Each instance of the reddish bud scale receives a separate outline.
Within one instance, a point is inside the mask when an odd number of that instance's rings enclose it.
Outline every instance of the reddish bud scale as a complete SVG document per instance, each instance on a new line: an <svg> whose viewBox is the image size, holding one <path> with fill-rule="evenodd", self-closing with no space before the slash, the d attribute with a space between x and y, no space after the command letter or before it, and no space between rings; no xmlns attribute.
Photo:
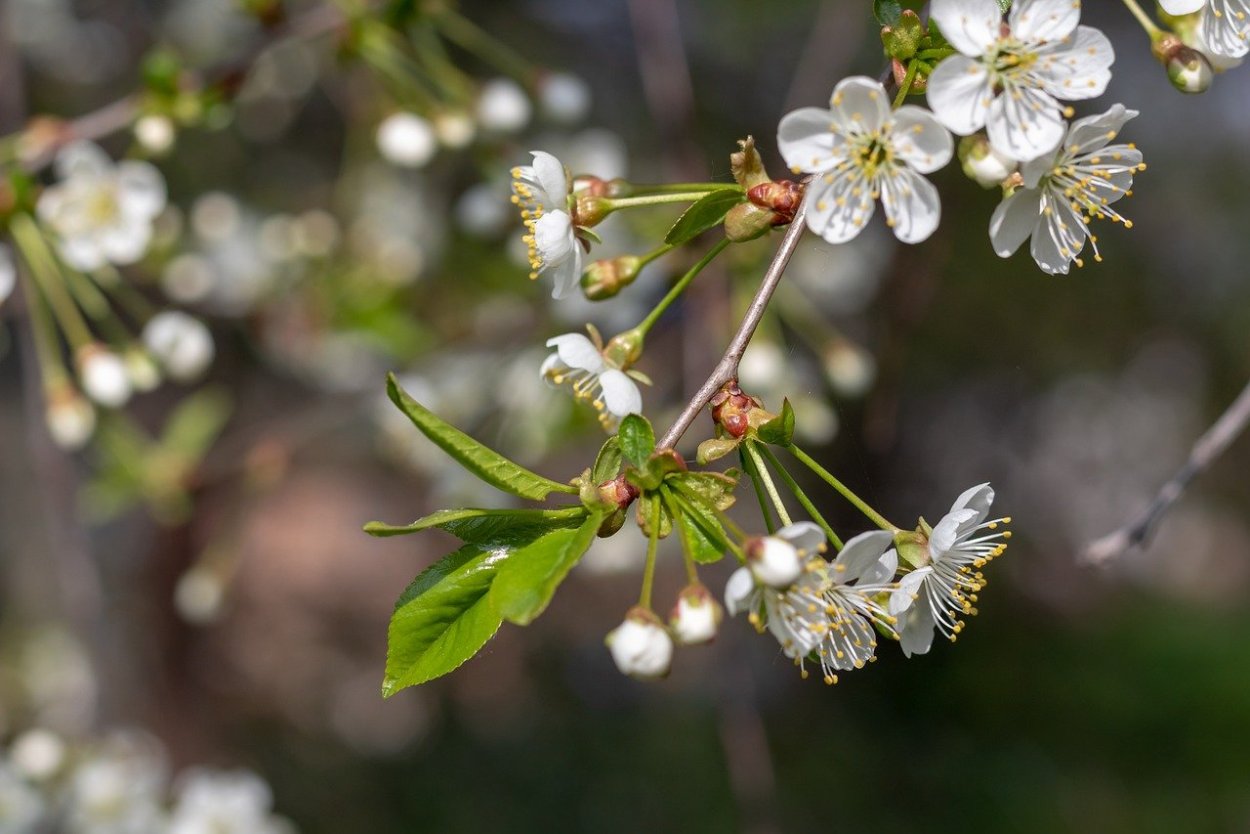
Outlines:
<svg viewBox="0 0 1250 834"><path fill-rule="evenodd" d="M606 501L614 503L620 509L625 509L639 496L639 490L627 481L623 474L600 485L599 490L601 497Z"/></svg>
<svg viewBox="0 0 1250 834"><path fill-rule="evenodd" d="M747 193L748 199L755 205L771 210L775 215L772 225L785 225L791 222L802 201L805 186L797 182L785 180L762 183L749 189Z"/></svg>
<svg viewBox="0 0 1250 834"><path fill-rule="evenodd" d="M742 392L741 388L735 383L729 383L718 392L710 401L713 420L730 436L740 440L750 428L750 411L759 405L758 401Z"/></svg>

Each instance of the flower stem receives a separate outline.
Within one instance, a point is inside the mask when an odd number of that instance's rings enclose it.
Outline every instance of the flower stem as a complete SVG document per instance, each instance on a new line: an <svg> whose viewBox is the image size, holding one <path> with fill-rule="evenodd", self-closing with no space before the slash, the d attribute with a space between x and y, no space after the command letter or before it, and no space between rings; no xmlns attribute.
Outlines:
<svg viewBox="0 0 1250 834"><path fill-rule="evenodd" d="M783 526L789 526L792 521L776 486L764 464L754 441L746 440L743 445L754 464L756 474L772 502Z"/></svg>
<svg viewBox="0 0 1250 834"><path fill-rule="evenodd" d="M893 103L893 108L896 109L904 103L909 93L914 82L919 69L920 62L913 58L909 63L903 80Z"/></svg>
<svg viewBox="0 0 1250 834"><path fill-rule="evenodd" d="M874 523L883 529L896 532L901 529L887 520L854 493L839 480L797 446L792 445L787 448L796 458L837 491Z"/></svg>
<svg viewBox="0 0 1250 834"><path fill-rule="evenodd" d="M1135 0L1123 0L1124 5L1128 10L1138 21L1153 42L1163 35L1162 31L1147 14Z"/></svg>
<svg viewBox="0 0 1250 834"><path fill-rule="evenodd" d="M604 198L602 202L610 212L620 209L665 204L697 201L711 192L707 189L696 191L685 191L629 197L613 198Z"/></svg>
<svg viewBox="0 0 1250 834"><path fill-rule="evenodd" d="M630 184L630 196L639 196L679 192L706 192L722 190L740 190L741 186L734 183L701 182L701 183Z"/></svg>
<svg viewBox="0 0 1250 834"><path fill-rule="evenodd" d="M726 238L719 241L692 267L683 275L638 326L638 330L645 336L667 309L685 290L693 279L721 252L730 245L731 241Z"/></svg>
<svg viewBox="0 0 1250 834"><path fill-rule="evenodd" d="M532 86L536 73L530 62L466 17L448 8L434 17L434 22L444 37L518 81L528 88Z"/></svg>
<svg viewBox="0 0 1250 834"><path fill-rule="evenodd" d="M57 343L55 328L45 301L37 291L27 271L19 268L18 273L22 288L30 315L30 323L37 362L45 388L68 384L68 375L62 362Z"/></svg>
<svg viewBox="0 0 1250 834"><path fill-rule="evenodd" d="M766 528L771 535L777 530L772 514L753 460L741 446L739 452L743 468L751 482L760 507L761 514L764 520Z"/></svg>
<svg viewBox="0 0 1250 834"><path fill-rule="evenodd" d="M836 549L840 551L844 544L811 501L793 477L781 463L769 447L761 444L759 450L778 473L804 509L823 530Z"/></svg>
<svg viewBox="0 0 1250 834"><path fill-rule="evenodd" d="M641 592L639 602L639 606L648 610L652 609L651 603L656 563L661 515L661 498L658 492L652 497L649 521L649 540Z"/></svg>
<svg viewBox="0 0 1250 834"><path fill-rule="evenodd" d="M96 341L75 302L66 289L61 272L39 229L29 215L18 213L10 221L10 229L14 240L20 248L42 294L46 299L71 346L76 349Z"/></svg>

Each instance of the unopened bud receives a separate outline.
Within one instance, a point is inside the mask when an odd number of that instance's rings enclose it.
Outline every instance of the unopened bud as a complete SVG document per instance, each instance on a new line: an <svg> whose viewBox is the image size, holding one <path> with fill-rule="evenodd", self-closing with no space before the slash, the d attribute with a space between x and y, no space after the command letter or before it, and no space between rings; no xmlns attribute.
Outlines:
<svg viewBox="0 0 1250 834"><path fill-rule="evenodd" d="M643 331L637 327L614 336L605 346L603 352L604 361L610 366L622 370L629 369L642 355L644 340Z"/></svg>
<svg viewBox="0 0 1250 834"><path fill-rule="evenodd" d="M120 407L128 401L133 391L125 363L119 356L98 343L92 343L81 348L76 357L78 373L84 392L95 402L108 407Z"/></svg>
<svg viewBox="0 0 1250 834"><path fill-rule="evenodd" d="M1184 93L1195 94L1207 91L1211 86L1213 79L1213 69L1207 58L1196 50L1182 45L1172 53L1166 64L1168 78L1175 88Z"/></svg>
<svg viewBox="0 0 1250 834"><path fill-rule="evenodd" d="M767 536L750 540L746 547L747 565L758 582L777 589L789 588L802 574L803 568L802 560L796 546L778 536Z"/></svg>
<svg viewBox="0 0 1250 834"><path fill-rule="evenodd" d="M891 62L891 71L896 85L901 89L906 81L907 69L903 63L896 59ZM908 90L910 95L924 93L927 88L927 76L923 74L918 73L913 76Z"/></svg>
<svg viewBox="0 0 1250 834"><path fill-rule="evenodd" d="M127 349L123 356L129 380L134 390L142 392L152 391L160 384L160 371L155 361L142 347L136 345Z"/></svg>
<svg viewBox="0 0 1250 834"><path fill-rule="evenodd" d="M915 55L925 34L923 23L918 15L913 10L904 10L895 25L882 27L881 38L887 56L897 61L906 61Z"/></svg>
<svg viewBox="0 0 1250 834"><path fill-rule="evenodd" d="M477 103L477 120L484 130L491 132L506 133L516 132L527 126L532 114L532 107L529 97L520 85L508 78L497 78L486 82L481 88Z"/></svg>
<svg viewBox="0 0 1250 834"><path fill-rule="evenodd" d="M744 242L755 239L765 234L775 226L778 216L776 212L749 202L736 205L730 209L723 222L726 236L732 242Z"/></svg>
<svg viewBox="0 0 1250 834"><path fill-rule="evenodd" d="M62 448L68 450L76 450L85 445L94 432L96 424L95 410L89 401L67 384L59 384L47 389L45 393L47 402L46 423L53 441Z"/></svg>
<svg viewBox="0 0 1250 834"><path fill-rule="evenodd" d="M148 153L159 156L168 152L175 142L176 136L176 130L173 122L168 116L157 114L150 114L141 117L136 121L133 129L136 140Z"/></svg>
<svg viewBox="0 0 1250 834"><path fill-rule="evenodd" d="M724 610L713 598L707 588L697 582L682 590L670 617L670 627L679 644L686 645L695 645L710 642L715 638Z"/></svg>
<svg viewBox="0 0 1250 834"><path fill-rule="evenodd" d="M453 110L440 113L433 117L433 130L439 142L444 146L451 149L460 149L466 147L473 139L476 133L476 125L471 116L466 112Z"/></svg>
<svg viewBox="0 0 1250 834"><path fill-rule="evenodd" d="M596 261L589 266L582 276L580 283L584 294L590 300L603 300L614 296L635 280L642 267L642 259L636 256L623 256L612 259L604 259Z"/></svg>
<svg viewBox="0 0 1250 834"><path fill-rule="evenodd" d="M899 556L900 562L917 569L930 565L931 559L928 536L920 530L915 531L901 531L895 535L894 546Z"/></svg>
<svg viewBox="0 0 1250 834"><path fill-rule="evenodd" d="M595 189L587 189L574 192L573 197L573 209L572 216L576 226L588 228L597 225L612 212L613 207L610 199L593 193Z"/></svg>
<svg viewBox="0 0 1250 834"><path fill-rule="evenodd" d="M189 381L199 376L207 369L215 354L214 342L210 331L199 319L176 310L167 310L159 313L148 322L143 331L143 340L147 348L171 377L179 381Z"/></svg>
<svg viewBox="0 0 1250 834"><path fill-rule="evenodd" d="M998 187L1017 170L1018 163L994 150L985 134L978 133L963 138L958 145L958 155L965 175L985 188Z"/></svg>
<svg viewBox="0 0 1250 834"><path fill-rule="evenodd" d="M777 215L773 225L786 225L792 220L802 201L805 189L801 183L785 180L783 181L771 181L751 187L746 193L750 202L760 207L769 209Z"/></svg>
<svg viewBox="0 0 1250 834"><path fill-rule="evenodd" d="M710 400L713 422L729 437L740 439L752 428L756 428L777 416L765 411L761 401L743 392L736 382L730 382L724 386Z"/></svg>
<svg viewBox="0 0 1250 834"><path fill-rule="evenodd" d="M619 670L624 674L640 679L649 680L661 678L667 675L670 669L673 652L673 640L655 613L640 607L635 607L629 611L621 625L608 634L605 641Z"/></svg>
<svg viewBox="0 0 1250 834"><path fill-rule="evenodd" d="M765 168L761 157L757 150L752 135L739 141L740 151L730 154L731 168L735 181L746 190L761 184L771 182L771 178Z"/></svg>

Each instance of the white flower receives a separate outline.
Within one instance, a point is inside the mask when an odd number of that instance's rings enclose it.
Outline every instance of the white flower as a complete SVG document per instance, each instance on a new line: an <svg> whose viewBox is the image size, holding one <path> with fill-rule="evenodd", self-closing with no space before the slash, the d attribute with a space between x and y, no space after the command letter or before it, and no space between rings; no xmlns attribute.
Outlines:
<svg viewBox="0 0 1250 834"><path fill-rule="evenodd" d="M899 632L901 647L907 656L928 653L936 629L953 641L963 628L961 617L975 615L977 594L986 584L980 571L987 563L1004 552L1009 532L998 529L1011 521L1006 517L986 521L995 493L987 483L966 490L957 498L950 511L933 528L928 537L929 564L903 576L889 602L890 615L903 615L903 625Z"/></svg>
<svg viewBox="0 0 1250 834"><path fill-rule="evenodd" d="M532 106L526 93L516 82L506 78L497 78L486 82L481 88L477 103L477 118L484 130L505 133L517 132L527 125L532 115Z"/></svg>
<svg viewBox="0 0 1250 834"><path fill-rule="evenodd" d="M642 412L642 398L638 386L624 370L611 364L599 347L587 337L576 333L570 333L548 339L546 345L557 350L544 361L540 371L541 376L552 384L559 386L568 385L576 399L588 402L595 408L605 429L611 430L628 414Z"/></svg>
<svg viewBox="0 0 1250 834"><path fill-rule="evenodd" d="M967 135L985 127L992 146L1007 157L1025 162L1051 152L1063 139L1065 119L1058 100L1086 100L1104 93L1115 54L1108 39L1093 27L1079 26L1080 0L1019 0L1013 3L1004 27L998 0L932 0L931 17L958 53L940 62L928 80L927 99L936 117L956 134Z"/></svg>
<svg viewBox="0 0 1250 834"><path fill-rule="evenodd" d="M746 544L747 566L758 583L777 589L784 589L793 584L803 572L808 556L823 552L825 546L825 535L818 526L810 522L801 522L781 528L775 535L753 539Z"/></svg>
<svg viewBox="0 0 1250 834"><path fill-rule="evenodd" d="M409 112L397 112L386 117L379 125L376 131L375 138L379 151L386 160L397 166L412 168L418 168L427 164L437 152L437 138L434 129L428 121L420 116Z"/></svg>
<svg viewBox="0 0 1250 834"><path fill-rule="evenodd" d="M0 244L0 306L11 295L15 287L17 278L16 268L10 248L4 244Z"/></svg>
<svg viewBox="0 0 1250 834"><path fill-rule="evenodd" d="M19 774L0 761L0 832L7 834L28 834L39 830L38 825L44 818L44 800L38 791L22 779Z"/></svg>
<svg viewBox="0 0 1250 834"><path fill-rule="evenodd" d="M90 402L71 388L66 387L50 390L45 419L50 436L57 445L63 449L72 451L82 448L93 435L96 425L96 412Z"/></svg>
<svg viewBox="0 0 1250 834"><path fill-rule="evenodd" d="M37 781L43 781L51 778L60 770L67 758L66 744L56 733L42 728L37 728L26 731L13 741L10 757L14 766L30 779ZM5 829L0 824L0 831Z"/></svg>
<svg viewBox="0 0 1250 834"><path fill-rule="evenodd" d="M707 589L699 584L693 584L682 591L670 617L670 627L679 644L692 645L710 642L715 637L722 615L722 608L711 596Z"/></svg>
<svg viewBox="0 0 1250 834"><path fill-rule="evenodd" d="M111 351L98 344L91 344L80 350L77 357L78 373L84 391L94 402L107 407L116 408L125 404L133 392L127 367L123 359Z"/></svg>
<svg viewBox="0 0 1250 834"><path fill-rule="evenodd" d="M806 216L809 228L831 243L843 243L857 236L874 212L875 200L881 198L888 224L901 242L915 243L926 239L937 227L940 217L940 201L935 187L921 175L938 170L950 161L953 151L952 137L932 115L918 106L905 105L892 112L888 95L880 83L870 78L857 76L841 80L833 92L829 109L805 107L785 115L778 128L778 147L785 161L796 173L804 172L816 175L805 190Z"/></svg>
<svg viewBox="0 0 1250 834"><path fill-rule="evenodd" d="M540 79L538 93L543 112L554 121L563 124L573 124L583 120L591 108L592 96L590 88L586 81L577 76L565 73L553 73Z"/></svg>
<svg viewBox="0 0 1250 834"><path fill-rule="evenodd" d="M450 149L460 149L466 147L474 138L476 131L476 125L471 116L463 111L447 111L439 114L434 118L433 128L439 142Z"/></svg>
<svg viewBox="0 0 1250 834"><path fill-rule="evenodd" d="M147 739L123 737L107 743L104 750L83 762L73 773L67 786L67 830L76 834L149 834L161 830L161 813L159 805L166 778L164 762L151 743Z"/></svg>
<svg viewBox="0 0 1250 834"><path fill-rule="evenodd" d="M990 235L995 251L1002 257L1009 257L1031 236L1031 255L1046 274L1067 274L1071 263L1084 265L1079 256L1088 238L1093 247L1095 260L1101 260L1094 237L1087 228L1091 218L1109 218L1130 228L1133 224L1110 206L1131 190L1134 172L1145 168L1140 151L1131 145L1108 145L1127 121L1138 114L1117 104L1105 113L1074 121L1058 153L1022 165L1023 188L1018 188L998 206L990 221Z"/></svg>
<svg viewBox="0 0 1250 834"><path fill-rule="evenodd" d="M169 834L263 834L277 830L276 821L270 815L272 796L269 786L255 774L244 770L227 772L193 768L179 777L178 798L170 819L168 830Z"/></svg>
<svg viewBox="0 0 1250 834"><path fill-rule="evenodd" d="M656 679L666 676L670 669L673 651L673 642L667 630L660 624L652 613L640 608L629 611L623 623L607 635L606 641L615 663L622 673L639 679Z"/></svg>
<svg viewBox="0 0 1250 834"><path fill-rule="evenodd" d="M892 533L880 530L864 533L849 540L831 564L819 556L816 548L804 547L804 569L795 583L783 591L757 582L748 568L740 568L726 586L726 607L731 615L746 611L752 623L762 630L765 626L779 642L785 654L794 660L806 676L805 663L811 659L819 662L826 683L836 683L838 671L860 668L875 657L877 627L894 635L895 618L886 611L882 599L897 588L892 581L898 565L897 553L891 547ZM805 533L804 544L809 544L813 538Z"/></svg>
<svg viewBox="0 0 1250 834"><path fill-rule="evenodd" d="M584 253L570 209L571 180L565 168L552 154L541 151L532 151L533 165L512 168L512 201L520 207L522 219L528 232L523 238L527 246L532 279L549 272L554 279L552 298L564 298L578 283L582 274Z"/></svg>
<svg viewBox="0 0 1250 834"><path fill-rule="evenodd" d="M1250 2L1246 0L1159 0L1159 5L1170 15L1183 15L1200 12L1194 32L1197 39L1203 46L1203 51L1226 59L1238 59L1250 52Z"/></svg>
<svg viewBox="0 0 1250 834"><path fill-rule="evenodd" d="M170 310L158 313L145 325L142 336L145 345L171 377L180 381L192 380L202 374L211 362L215 353L214 342L208 329L199 319L179 311Z"/></svg>
<svg viewBox="0 0 1250 834"><path fill-rule="evenodd" d="M78 142L65 147L57 157L56 166L61 182L46 189L37 200L37 212L42 221L56 234L59 253L68 265L81 270L95 270L109 263L123 265L137 262L146 252L152 236L154 219L166 206L166 190L163 178L157 169L146 162L124 161L115 165L99 146L87 142Z"/></svg>
<svg viewBox="0 0 1250 834"><path fill-rule="evenodd" d="M134 126L134 135L139 144L151 154L161 155L167 152L173 145L176 138L176 129L171 119L166 116L154 114L149 114L138 119Z"/></svg>
<svg viewBox="0 0 1250 834"><path fill-rule="evenodd" d="M1019 169L1018 162L996 151L983 134L975 134L962 139L959 150L964 174L984 188L997 188Z"/></svg>

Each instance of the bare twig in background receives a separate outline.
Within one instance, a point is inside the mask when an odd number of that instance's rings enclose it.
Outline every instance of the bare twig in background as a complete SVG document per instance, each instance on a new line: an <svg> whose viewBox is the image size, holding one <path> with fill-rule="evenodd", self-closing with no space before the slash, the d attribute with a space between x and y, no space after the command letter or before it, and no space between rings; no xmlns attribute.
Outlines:
<svg viewBox="0 0 1250 834"><path fill-rule="evenodd" d="M1096 565L1105 564L1145 542L1163 516L1183 494L1187 486L1219 457L1250 423L1250 384L1248 384L1224 413L1196 442L1186 463L1163 485L1152 503L1141 516L1122 527L1088 544L1081 554L1081 561Z"/></svg>
<svg viewBox="0 0 1250 834"><path fill-rule="evenodd" d="M736 379L740 361L790 261L805 230L805 207L801 204L771 261L746 313L726 351L704 384L692 398L658 444L659 449L672 449L710 400L722 386Z"/></svg>

